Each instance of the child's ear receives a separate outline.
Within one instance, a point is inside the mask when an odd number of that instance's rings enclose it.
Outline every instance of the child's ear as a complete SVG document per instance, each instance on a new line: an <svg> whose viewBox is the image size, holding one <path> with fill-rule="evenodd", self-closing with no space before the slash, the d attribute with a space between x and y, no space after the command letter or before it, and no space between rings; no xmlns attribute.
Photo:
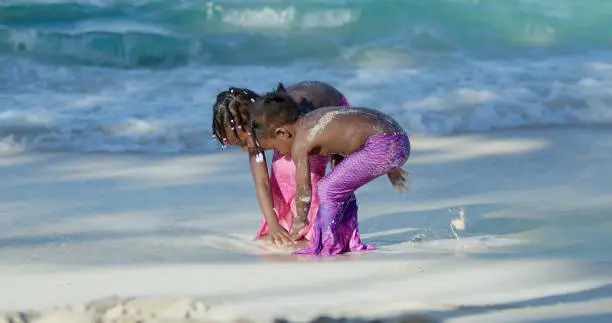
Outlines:
<svg viewBox="0 0 612 323"><path fill-rule="evenodd" d="M280 127L275 130L276 137L279 138L283 139L287 139L291 138L292 135L291 134L285 127Z"/></svg>
<svg viewBox="0 0 612 323"><path fill-rule="evenodd" d="M277 87L276 92L287 92L285 87L284 86L282 82L279 82Z"/></svg>

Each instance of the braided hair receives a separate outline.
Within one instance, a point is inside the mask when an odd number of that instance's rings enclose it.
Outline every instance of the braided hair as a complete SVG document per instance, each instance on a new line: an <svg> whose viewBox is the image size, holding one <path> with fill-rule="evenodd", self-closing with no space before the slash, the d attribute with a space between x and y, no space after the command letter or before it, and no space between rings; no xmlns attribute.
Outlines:
<svg viewBox="0 0 612 323"><path fill-rule="evenodd" d="M248 106L261 96L250 89L230 87L228 90L220 92L217 96L213 109L212 127L213 137L219 141L224 148L227 143L227 135L226 130L228 127L232 130L235 137L238 138L238 130L245 130L245 126L248 126Z"/></svg>

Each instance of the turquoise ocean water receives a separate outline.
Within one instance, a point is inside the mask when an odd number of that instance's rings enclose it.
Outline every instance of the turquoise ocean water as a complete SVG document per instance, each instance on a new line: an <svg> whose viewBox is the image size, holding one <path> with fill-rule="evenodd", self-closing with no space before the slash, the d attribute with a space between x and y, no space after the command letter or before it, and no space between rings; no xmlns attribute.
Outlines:
<svg viewBox="0 0 612 323"><path fill-rule="evenodd" d="M272 89L278 81L323 80L340 88L352 104L380 108L395 117L411 133L442 135L529 126L586 126L611 123L612 111L612 1L596 0L434 0L290 1L286 0L186 1L106 1L102 0L54 1L0 0L0 150L53 150L169 153L218 149L210 140L211 105L217 92L231 85L262 91Z"/></svg>

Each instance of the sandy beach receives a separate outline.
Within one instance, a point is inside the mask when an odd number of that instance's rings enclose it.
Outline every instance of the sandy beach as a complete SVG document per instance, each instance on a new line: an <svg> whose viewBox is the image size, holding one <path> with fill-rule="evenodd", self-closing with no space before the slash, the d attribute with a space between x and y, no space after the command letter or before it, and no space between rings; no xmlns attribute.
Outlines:
<svg viewBox="0 0 612 323"><path fill-rule="evenodd" d="M409 192L399 195L383 177L357 191L361 231L366 242L376 244L377 251L330 258L295 257L282 250L252 239L261 218L244 153L236 151L206 154L152 155L8 152L0 155L0 306L5 322L227 322L242 319L264 323L276 318L302 323L323 316L366 320L403 316L405 322L493 322L610 322L612 318L612 234L612 168L612 130L606 127L529 129L443 137L413 136L413 153L407 165L413 183ZM450 221L457 218L459 207L465 211L466 226L456 239L450 229Z"/></svg>

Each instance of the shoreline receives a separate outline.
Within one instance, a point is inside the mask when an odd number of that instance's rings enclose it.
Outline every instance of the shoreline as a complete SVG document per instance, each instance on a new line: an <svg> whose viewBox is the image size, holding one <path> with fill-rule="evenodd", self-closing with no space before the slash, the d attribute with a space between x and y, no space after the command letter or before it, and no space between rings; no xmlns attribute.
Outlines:
<svg viewBox="0 0 612 323"><path fill-rule="evenodd" d="M84 322L101 313L125 323L139 320L108 299L116 294L122 302L135 296L132 305L121 306L179 323L188 311L193 319L222 322L244 319L259 323L284 318L291 322L309 322L320 316L391 320L404 312L414 320L429 318L435 322L503 322L530 321L599 322L612 317L612 255L608 252L612 187L612 144L604 139L612 136L612 129L588 128L508 131L447 137L413 136L413 151L407 165L413 183L408 194L397 194L385 178L379 178L357 191L362 239L377 246L377 251L324 259L296 258L253 239L261 217L253 191L249 170L242 152L172 156L54 153L0 154L0 227L0 312L43 315L33 322ZM449 225L459 207L465 208L467 224L458 241L451 235ZM86 304L96 302L88 313ZM396 321L411 322L407 316ZM60 309L72 305L72 312Z"/></svg>

